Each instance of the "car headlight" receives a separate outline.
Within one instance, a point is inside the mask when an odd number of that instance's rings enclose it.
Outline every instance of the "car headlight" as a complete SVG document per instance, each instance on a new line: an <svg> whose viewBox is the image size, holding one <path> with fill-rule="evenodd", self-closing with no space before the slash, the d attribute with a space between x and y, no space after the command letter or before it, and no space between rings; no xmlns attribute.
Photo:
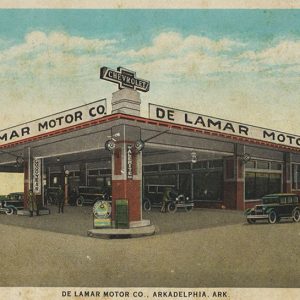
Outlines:
<svg viewBox="0 0 300 300"><path fill-rule="evenodd" d="M189 199L189 197L186 197L187 202Z"/></svg>
<svg viewBox="0 0 300 300"><path fill-rule="evenodd" d="M176 201L178 201L178 197L176 197Z"/></svg>

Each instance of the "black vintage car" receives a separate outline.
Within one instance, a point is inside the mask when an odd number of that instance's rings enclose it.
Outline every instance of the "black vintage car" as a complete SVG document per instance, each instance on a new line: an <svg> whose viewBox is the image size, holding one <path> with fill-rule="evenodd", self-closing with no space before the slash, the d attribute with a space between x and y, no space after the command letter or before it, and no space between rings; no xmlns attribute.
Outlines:
<svg viewBox="0 0 300 300"><path fill-rule="evenodd" d="M281 218L292 218L294 222L300 222L300 205L298 196L294 194L271 194L263 197L262 200L262 204L257 205L253 208L245 210L245 213L248 223L252 224L259 220L268 220L269 224L273 224L280 221Z"/></svg>
<svg viewBox="0 0 300 300"><path fill-rule="evenodd" d="M12 215L12 214L17 212L17 210L22 210L24 207L24 193L20 192L14 192L16 193L11 193L4 197L1 197L0 202L0 211L4 212L8 215Z"/></svg>
<svg viewBox="0 0 300 300"><path fill-rule="evenodd" d="M169 199L167 202L167 210L172 213L176 212L178 208L184 208L188 212L192 210L195 204L187 197L183 194L178 191L173 185L154 185L150 184L145 186L144 191L143 202L143 206L144 210L149 211L154 207L161 208L163 204L163 196L167 189L169 190Z"/></svg>
<svg viewBox="0 0 300 300"><path fill-rule="evenodd" d="M79 186L78 191L78 196L76 201L76 205L78 206L87 205L92 205L96 202L100 200L112 201L111 200L111 191L109 187L103 188L99 187L83 186Z"/></svg>

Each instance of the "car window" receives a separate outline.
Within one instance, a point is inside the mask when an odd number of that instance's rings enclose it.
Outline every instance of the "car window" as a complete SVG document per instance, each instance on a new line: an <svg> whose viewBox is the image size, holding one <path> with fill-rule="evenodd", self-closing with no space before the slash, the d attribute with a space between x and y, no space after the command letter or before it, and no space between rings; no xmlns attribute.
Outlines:
<svg viewBox="0 0 300 300"><path fill-rule="evenodd" d="M286 197L280 197L280 204L286 204Z"/></svg>
<svg viewBox="0 0 300 300"><path fill-rule="evenodd" d="M299 203L299 201L298 196L293 196L293 203Z"/></svg>
<svg viewBox="0 0 300 300"><path fill-rule="evenodd" d="M278 198L276 197L269 197L267 198L263 198L263 203L265 204L278 203Z"/></svg>
<svg viewBox="0 0 300 300"><path fill-rule="evenodd" d="M293 202L293 197L292 196L288 196L287 198L287 202L288 204L292 204Z"/></svg>

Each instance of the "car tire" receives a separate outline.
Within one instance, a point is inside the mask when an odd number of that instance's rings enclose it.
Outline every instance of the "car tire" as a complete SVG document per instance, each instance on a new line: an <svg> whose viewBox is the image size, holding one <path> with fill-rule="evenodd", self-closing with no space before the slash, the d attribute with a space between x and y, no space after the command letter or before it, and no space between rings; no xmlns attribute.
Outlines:
<svg viewBox="0 0 300 300"><path fill-rule="evenodd" d="M170 203L169 201L167 208L169 213L175 213L177 211L177 207L175 202L171 201Z"/></svg>
<svg viewBox="0 0 300 300"><path fill-rule="evenodd" d="M292 217L294 222L299 222L300 220L300 210L298 209L297 209L293 211L293 213Z"/></svg>
<svg viewBox="0 0 300 300"><path fill-rule="evenodd" d="M278 218L277 219L277 215L275 211L273 210L269 213L268 217L268 221L270 224L274 224L276 223Z"/></svg>
<svg viewBox="0 0 300 300"><path fill-rule="evenodd" d="M146 200L143 205L144 210L146 211L150 211L152 207L151 206L151 202L148 200Z"/></svg>
<svg viewBox="0 0 300 300"><path fill-rule="evenodd" d="M256 222L256 220L252 219L248 219L247 217L247 222L250 224L255 224Z"/></svg>
<svg viewBox="0 0 300 300"><path fill-rule="evenodd" d="M85 200L81 197L77 198L76 202L76 206L81 206L79 207L83 206L83 200Z"/></svg>
<svg viewBox="0 0 300 300"><path fill-rule="evenodd" d="M186 212L191 212L193 210L193 206L186 206L185 209Z"/></svg>
<svg viewBox="0 0 300 300"><path fill-rule="evenodd" d="M13 208L9 207L8 209L7 207L5 211L6 215L12 215L14 212Z"/></svg>

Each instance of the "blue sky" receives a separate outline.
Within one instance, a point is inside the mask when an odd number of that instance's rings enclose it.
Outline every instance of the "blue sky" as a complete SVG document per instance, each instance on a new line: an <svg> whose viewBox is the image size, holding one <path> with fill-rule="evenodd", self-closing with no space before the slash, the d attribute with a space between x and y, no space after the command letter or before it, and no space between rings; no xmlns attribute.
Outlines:
<svg viewBox="0 0 300 300"><path fill-rule="evenodd" d="M299 134L300 123L298 116L300 86L300 10L147 10L143 9L127 10L87 10L1 9L0 14L0 83L2 94L2 106L14 108L0 113L2 122L1 129L10 126L105 97L109 99L116 86L99 80L99 67L104 65L114 68L121 66L136 70L138 77L151 80L151 91L142 95L143 102L142 109L143 115L147 116L147 103L151 102L223 118Z"/></svg>

